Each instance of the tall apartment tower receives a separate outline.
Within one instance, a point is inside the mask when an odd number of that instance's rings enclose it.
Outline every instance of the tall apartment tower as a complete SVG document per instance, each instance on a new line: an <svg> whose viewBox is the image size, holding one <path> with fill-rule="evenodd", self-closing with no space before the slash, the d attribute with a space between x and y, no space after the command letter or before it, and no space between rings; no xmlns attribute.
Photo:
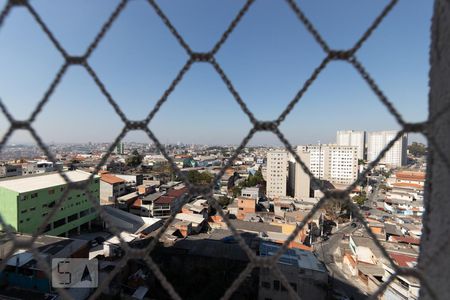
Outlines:
<svg viewBox="0 0 450 300"><path fill-rule="evenodd" d="M372 161L376 159L379 154L387 145L390 142L394 139L398 132L396 131L379 131L377 132L369 132L367 136L367 143L368 147L367 156L368 161ZM386 153L380 162L388 165L392 167L399 167L407 164L407 150L408 136L406 132L400 139L396 141L393 145Z"/></svg>
<svg viewBox="0 0 450 300"><path fill-rule="evenodd" d="M116 153L122 155L124 154L124 144L123 142L119 142L116 147Z"/></svg>
<svg viewBox="0 0 450 300"><path fill-rule="evenodd" d="M295 164L295 183L294 192L295 190L294 196L299 199L304 198L310 198L310 178L308 174L306 174L300 164L297 161ZM297 153L300 158L305 165L310 169L310 153L297 148Z"/></svg>
<svg viewBox="0 0 450 300"><path fill-rule="evenodd" d="M334 144L320 144L316 145L300 146L296 149L299 153L301 151L309 153L310 170L315 177L322 180L327 180L336 184L351 184L357 179L358 173L358 146L341 146Z"/></svg>
<svg viewBox="0 0 450 300"><path fill-rule="evenodd" d="M267 153L267 169L266 173L267 181L267 197L272 198L286 196L287 192L288 161L288 155L286 151L282 150L272 150Z"/></svg>
<svg viewBox="0 0 450 300"><path fill-rule="evenodd" d="M337 145L342 146L354 146L358 147L358 153L357 155L358 159L364 159L365 157L364 153L365 153L366 138L366 134L365 131L364 131L345 130L347 131L337 131L336 137L336 141Z"/></svg>

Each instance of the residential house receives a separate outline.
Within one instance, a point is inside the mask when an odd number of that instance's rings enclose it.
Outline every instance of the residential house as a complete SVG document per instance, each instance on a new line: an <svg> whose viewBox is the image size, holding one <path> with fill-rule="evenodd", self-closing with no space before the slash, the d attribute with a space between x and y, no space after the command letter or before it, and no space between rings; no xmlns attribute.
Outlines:
<svg viewBox="0 0 450 300"><path fill-rule="evenodd" d="M122 196L122 195L126 194L126 181L123 179L111 174L107 172L100 172L100 201L105 204L110 203L116 203L118 197Z"/></svg>
<svg viewBox="0 0 450 300"><path fill-rule="evenodd" d="M242 220L244 220L247 214L254 214L256 210L256 200L253 198L242 197L238 197L237 199L238 209L237 215L237 219Z"/></svg>
<svg viewBox="0 0 450 300"><path fill-rule="evenodd" d="M413 277L409 276L398 275L388 286L383 293L383 299L396 300L417 300L419 296L420 283L418 279ZM414 268L417 263L417 256L413 256L401 254L390 253L389 255L392 259L399 267L410 268ZM384 263L383 266L385 273L382 279L384 281L388 280L395 272L393 267L389 263Z"/></svg>
<svg viewBox="0 0 450 300"><path fill-rule="evenodd" d="M169 218L172 213L177 212L181 209L182 204L187 194L188 190L186 187L181 187L183 188L169 190L166 194L160 197L153 202L153 210L151 213L153 217L163 218L164 219Z"/></svg>

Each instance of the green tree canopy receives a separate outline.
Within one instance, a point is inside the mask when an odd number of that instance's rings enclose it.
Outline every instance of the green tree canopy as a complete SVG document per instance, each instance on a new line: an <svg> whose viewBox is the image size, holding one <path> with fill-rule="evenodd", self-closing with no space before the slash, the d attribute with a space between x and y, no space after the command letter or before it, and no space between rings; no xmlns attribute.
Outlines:
<svg viewBox="0 0 450 300"><path fill-rule="evenodd" d="M420 157L425 155L427 151L427 149L425 145L421 143L413 142L412 144L408 146L409 153L414 156L416 157Z"/></svg>
<svg viewBox="0 0 450 300"><path fill-rule="evenodd" d="M135 167L139 166L142 162L143 157L139 153L135 148L132 152L132 154L126 158L126 165L130 167Z"/></svg>
<svg viewBox="0 0 450 300"><path fill-rule="evenodd" d="M194 170L192 170L187 173L187 177L190 182L196 185L207 185L211 183L213 181L214 177L211 173L207 172L201 172Z"/></svg>
<svg viewBox="0 0 450 300"><path fill-rule="evenodd" d="M352 200L360 206L362 206L366 200L366 199L365 195L357 195L353 197Z"/></svg>

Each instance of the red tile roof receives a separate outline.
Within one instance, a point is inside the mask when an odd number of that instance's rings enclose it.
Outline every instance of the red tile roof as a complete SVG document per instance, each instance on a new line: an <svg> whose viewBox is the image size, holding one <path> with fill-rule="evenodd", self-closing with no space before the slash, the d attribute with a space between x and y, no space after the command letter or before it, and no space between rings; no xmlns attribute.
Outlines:
<svg viewBox="0 0 450 300"><path fill-rule="evenodd" d="M397 179L414 180L424 181L425 179L425 173L423 172L405 171L399 171L401 172L397 172L395 175Z"/></svg>
<svg viewBox="0 0 450 300"><path fill-rule="evenodd" d="M407 236L403 237L397 236L392 236L392 238L393 240L398 242L399 243L406 243L414 245L420 245L420 239L415 238Z"/></svg>
<svg viewBox="0 0 450 300"><path fill-rule="evenodd" d="M177 189L173 189L169 191L168 190L167 196L173 197L177 198L188 192L188 188L186 187L182 187L184 188Z"/></svg>
<svg viewBox="0 0 450 300"><path fill-rule="evenodd" d="M175 199L175 197L172 197L170 196L165 195L158 198L158 199L154 201L154 204L171 204Z"/></svg>
<svg viewBox="0 0 450 300"><path fill-rule="evenodd" d="M398 266L403 267L411 267L411 263L413 263L417 262L417 257L405 255L404 254L390 253L390 256Z"/></svg>
<svg viewBox="0 0 450 300"><path fill-rule="evenodd" d="M422 189L425 188L421 185L419 184L409 183L401 182L397 182L392 184L394 185L392 186L405 187L410 187Z"/></svg>
<svg viewBox="0 0 450 300"><path fill-rule="evenodd" d="M109 174L101 174L101 178L100 179L105 182L110 184L123 183L126 181L116 176Z"/></svg>
<svg viewBox="0 0 450 300"><path fill-rule="evenodd" d="M132 206L131 207L131 208L135 208L137 209L141 208L142 204L142 200L139 198L137 198L134 202Z"/></svg>

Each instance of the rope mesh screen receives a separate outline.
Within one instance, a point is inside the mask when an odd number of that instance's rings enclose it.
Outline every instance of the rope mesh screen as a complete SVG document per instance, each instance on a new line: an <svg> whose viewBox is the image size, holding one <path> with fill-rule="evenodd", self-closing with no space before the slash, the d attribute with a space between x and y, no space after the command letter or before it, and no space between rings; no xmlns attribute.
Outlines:
<svg viewBox="0 0 450 300"><path fill-rule="evenodd" d="M356 55L361 46L367 41L383 20L397 4L397 0L391 0L352 47L348 49L334 49L330 47L294 0L286 0L287 4L298 19L299 26L304 26L324 52L325 57L312 73L278 118L273 121L263 121L257 120L237 91L230 79L216 60L215 56L246 14L255 0L247 1L212 48L206 52L194 52L154 0L148 0L149 9L153 9L179 44L188 53L188 58L184 65L144 120L138 121L128 119L95 71L89 63L89 59L112 25L127 6L128 0L122 0L107 19L94 39L81 56L73 56L68 53L28 0L9 0L0 12L0 32L12 10L19 6L25 8L65 60L30 116L27 120L15 120L1 100L0 107L9 122L9 128L0 141L0 151L4 147L13 132L18 129L28 131L50 161L56 162L55 158L33 127L33 123L39 113L44 109L52 94L69 68L74 65L82 66L88 73L124 124L123 128L95 169L88 182L80 183L71 182L62 171L57 171L68 184L68 187L39 227L29 242L18 241L0 215L0 221L14 246L5 257L10 258L17 249L29 249L47 276L51 279L51 269L39 252L35 244L36 238L43 234L48 223L64 202L70 190L79 190L85 192L100 216L114 235L118 237L125 254L114 269L89 298L95 299L130 260L138 257L144 261L172 299L182 299L175 288L168 280L149 254L155 248L159 239L174 220L176 212L172 213L154 239L143 249L131 248L122 238L119 231L109 219L101 205L88 188L88 185L125 135L131 131L143 131L153 142L167 160L173 170L183 181L189 191L189 197L185 198L183 204L198 195L204 196L210 205L214 207L228 226L233 235L248 257L249 263L226 291L222 298L229 299L254 268L269 268L289 292L290 297L294 299L299 298L277 265L278 260L310 218L328 201L335 199L346 201L354 215L361 223L385 258L393 267L395 272L370 298L376 299L398 275L415 277L434 299L439 299L429 287L426 279L417 268L402 268L395 264L369 227L367 222L357 206L350 199L349 194L381 160L386 152L406 133L420 133L426 137L429 146L441 159L450 171L450 162L427 130L430 124L437 120L450 110L450 105L423 123L410 123L404 120L401 115L358 59ZM370 162L366 170L359 175L357 180L342 191L327 191L302 161L290 143L278 128L324 69L335 60L343 61L354 67L376 96L402 128L394 139L385 147L374 161ZM260 131L268 131L274 133L312 180L317 183L324 195L292 233L275 255L268 257L259 257L252 251L229 220L222 208L213 197L214 182L218 182L255 133ZM148 125L189 70L196 63L211 64L252 124L252 128L237 148L226 164L215 177L213 183L206 187L194 186L180 170L150 129ZM72 298L64 288L56 291L65 299ZM8 259L4 259L0 264L0 270L3 270ZM442 239L442 244L438 249L446 245L449 239ZM432 258L433 254L426 257Z"/></svg>

